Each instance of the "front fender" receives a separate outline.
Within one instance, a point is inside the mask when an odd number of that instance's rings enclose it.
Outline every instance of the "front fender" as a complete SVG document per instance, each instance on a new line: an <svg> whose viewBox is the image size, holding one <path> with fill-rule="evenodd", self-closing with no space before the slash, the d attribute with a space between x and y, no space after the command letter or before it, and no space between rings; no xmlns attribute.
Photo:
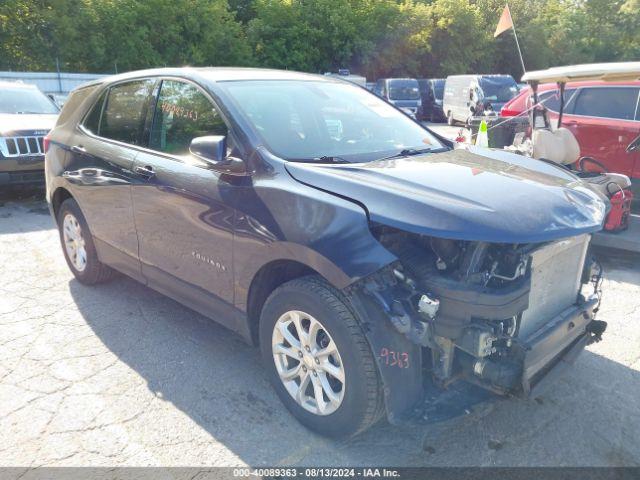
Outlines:
<svg viewBox="0 0 640 480"><path fill-rule="evenodd" d="M267 178L254 177L252 185L244 189L238 200L238 215L235 222L234 259L235 285L235 305L245 310L249 290L254 277L265 265L278 260L289 260L298 262L316 271L336 288L341 289L397 260L397 258L377 241L370 231L367 213L362 206L352 201L308 186L295 181L279 164Z"/></svg>

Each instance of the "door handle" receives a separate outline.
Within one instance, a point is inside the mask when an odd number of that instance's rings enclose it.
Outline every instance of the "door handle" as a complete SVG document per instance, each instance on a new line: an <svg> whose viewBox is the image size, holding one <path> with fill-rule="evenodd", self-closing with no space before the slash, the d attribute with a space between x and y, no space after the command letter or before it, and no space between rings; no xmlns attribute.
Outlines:
<svg viewBox="0 0 640 480"><path fill-rule="evenodd" d="M155 174L153 167L146 165L148 166L135 166L134 168L134 172L148 179L153 177Z"/></svg>
<svg viewBox="0 0 640 480"><path fill-rule="evenodd" d="M86 149L81 145L75 145L71 147L71 151L77 153L83 154L86 153Z"/></svg>

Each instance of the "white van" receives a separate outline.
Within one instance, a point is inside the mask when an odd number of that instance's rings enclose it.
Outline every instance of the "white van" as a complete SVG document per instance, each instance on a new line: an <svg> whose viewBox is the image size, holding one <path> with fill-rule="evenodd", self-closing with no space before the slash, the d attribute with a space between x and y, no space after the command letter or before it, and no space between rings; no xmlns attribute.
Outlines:
<svg viewBox="0 0 640 480"><path fill-rule="evenodd" d="M479 108L483 109L490 106L495 112L499 112L503 105L518 93L518 87L512 76L508 75L453 75L446 78L443 105L443 110L449 125L459 122L466 123L470 116L474 115Z"/></svg>

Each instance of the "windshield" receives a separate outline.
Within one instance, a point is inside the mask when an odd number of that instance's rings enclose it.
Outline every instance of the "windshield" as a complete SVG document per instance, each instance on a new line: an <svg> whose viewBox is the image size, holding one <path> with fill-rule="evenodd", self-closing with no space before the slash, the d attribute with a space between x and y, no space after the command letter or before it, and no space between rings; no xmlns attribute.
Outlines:
<svg viewBox="0 0 640 480"><path fill-rule="evenodd" d="M2 87L0 90L0 113L19 114L17 113L28 114L58 114L58 109L41 91L28 88Z"/></svg>
<svg viewBox="0 0 640 480"><path fill-rule="evenodd" d="M419 85L416 79L409 79L405 80L390 80L388 84L389 86L389 100L416 100L420 99Z"/></svg>
<svg viewBox="0 0 640 480"><path fill-rule="evenodd" d="M480 77L480 86L483 92L485 101L500 103L505 103L515 96L518 92L517 84L511 76L497 76L493 77Z"/></svg>
<svg viewBox="0 0 640 480"><path fill-rule="evenodd" d="M433 83L433 87L435 98L435 99L442 100L444 95L444 91L445 81L444 79L440 80L435 80Z"/></svg>
<svg viewBox="0 0 640 480"><path fill-rule="evenodd" d="M221 82L217 84L230 96L231 100L252 125L270 151L284 159L307 161L324 157L333 157L339 160L355 162L368 161L395 154L406 149L434 149L443 147L427 130L387 103L364 89L342 82L308 81L293 81L249 81Z"/></svg>

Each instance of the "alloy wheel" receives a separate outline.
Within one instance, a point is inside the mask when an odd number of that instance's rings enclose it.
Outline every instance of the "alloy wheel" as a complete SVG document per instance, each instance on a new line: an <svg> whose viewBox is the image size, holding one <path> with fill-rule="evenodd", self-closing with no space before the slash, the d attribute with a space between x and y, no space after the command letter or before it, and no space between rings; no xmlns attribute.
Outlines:
<svg viewBox="0 0 640 480"><path fill-rule="evenodd" d="M78 272L82 272L85 270L87 263L87 252L85 246L82 229L76 217L72 213L67 213L64 218L63 223L63 237L65 249L68 257L73 266Z"/></svg>
<svg viewBox="0 0 640 480"><path fill-rule="evenodd" d="M316 415L329 415L338 409L344 397L345 389L345 371L339 351L331 336L319 320L302 311L288 311L279 318L274 327L272 337L272 351L275 364L279 377L289 394L302 408Z"/></svg>

